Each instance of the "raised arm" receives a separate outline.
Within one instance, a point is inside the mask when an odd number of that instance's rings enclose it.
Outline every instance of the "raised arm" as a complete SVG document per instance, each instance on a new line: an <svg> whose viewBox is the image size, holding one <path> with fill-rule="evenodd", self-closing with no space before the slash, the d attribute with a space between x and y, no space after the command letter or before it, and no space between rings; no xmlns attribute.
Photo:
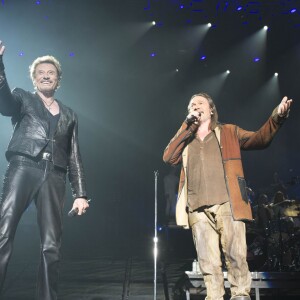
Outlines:
<svg viewBox="0 0 300 300"><path fill-rule="evenodd" d="M5 47L2 42L1 40L0 42L0 113L5 116L12 116L16 114L20 111L21 104L16 97L13 96L8 85L4 69L5 69L3 61L3 56L5 51Z"/></svg>
<svg viewBox="0 0 300 300"><path fill-rule="evenodd" d="M5 79L6 80L4 71L3 56L5 50L5 46L3 44L1 40L0 43L0 89L4 83Z"/></svg>
<svg viewBox="0 0 300 300"><path fill-rule="evenodd" d="M241 129L240 127L238 130L238 134L242 150L246 150L261 149L268 147L272 140L274 136L280 128L286 119L287 119L292 102L292 99L288 99L288 97L283 97L283 98L279 105L274 110L272 114L264 125L258 130L254 132Z"/></svg>

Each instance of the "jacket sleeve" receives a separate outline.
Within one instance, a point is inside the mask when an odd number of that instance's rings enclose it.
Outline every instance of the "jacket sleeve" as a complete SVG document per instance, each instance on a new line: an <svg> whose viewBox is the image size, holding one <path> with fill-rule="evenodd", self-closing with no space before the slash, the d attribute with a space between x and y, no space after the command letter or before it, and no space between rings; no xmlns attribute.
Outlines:
<svg viewBox="0 0 300 300"><path fill-rule="evenodd" d="M164 162L172 165L176 165L180 163L182 158L182 153L189 140L189 139L196 130L198 125L194 124L193 124L189 126L186 122L183 122L182 126L180 128L177 132L176 134L171 140L166 148L165 148L163 156L163 160Z"/></svg>
<svg viewBox="0 0 300 300"><path fill-rule="evenodd" d="M21 103L20 99L16 96L12 94L8 85L4 69L4 65L2 60L2 56L0 54L0 113L5 116L13 116L19 113L21 108Z"/></svg>
<svg viewBox="0 0 300 300"><path fill-rule="evenodd" d="M263 149L269 146L273 139L275 135L278 131L284 122L287 117L280 117L277 112L278 106L273 110L272 114L267 121L259 130L254 132L252 131L248 131L238 127L237 130L238 137L240 144L241 149L246 150Z"/></svg>
<svg viewBox="0 0 300 300"><path fill-rule="evenodd" d="M71 141L71 145L69 157L68 170L69 182L70 180L72 194L74 199L81 197L87 198L86 188L85 177L82 161L79 147L78 134L78 119L75 114L74 124Z"/></svg>

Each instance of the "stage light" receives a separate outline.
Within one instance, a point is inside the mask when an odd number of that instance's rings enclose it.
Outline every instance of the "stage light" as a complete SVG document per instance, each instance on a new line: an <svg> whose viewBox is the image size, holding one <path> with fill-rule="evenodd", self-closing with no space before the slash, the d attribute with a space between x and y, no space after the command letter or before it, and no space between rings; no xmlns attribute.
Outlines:
<svg viewBox="0 0 300 300"><path fill-rule="evenodd" d="M230 70L227 70L226 73L229 74L230 74Z"/></svg>
<svg viewBox="0 0 300 300"><path fill-rule="evenodd" d="M260 58L257 57L256 59L255 57L253 61L256 62L260 61Z"/></svg>
<svg viewBox="0 0 300 300"><path fill-rule="evenodd" d="M275 75L273 76L278 77L279 74L277 72L273 74Z"/></svg>
<svg viewBox="0 0 300 300"><path fill-rule="evenodd" d="M291 9L290 12L291 13L295 13L297 10L294 8L295 9Z"/></svg>
<svg viewBox="0 0 300 300"><path fill-rule="evenodd" d="M19 51L18 55L22 57L23 56L26 54L22 51Z"/></svg>
<svg viewBox="0 0 300 300"><path fill-rule="evenodd" d="M34 2L38 5L42 3L39 1Z"/></svg>
<svg viewBox="0 0 300 300"><path fill-rule="evenodd" d="M207 24L208 27L212 27L212 24L210 23Z"/></svg>
<svg viewBox="0 0 300 300"><path fill-rule="evenodd" d="M69 55L70 57L74 57L75 55L75 53L74 52L70 52Z"/></svg>
<svg viewBox="0 0 300 300"><path fill-rule="evenodd" d="M236 7L238 8L235 10L240 11L242 10L242 6L238 6L240 7Z"/></svg>
<svg viewBox="0 0 300 300"><path fill-rule="evenodd" d="M152 25L155 26L156 24L156 22L154 21L152 21Z"/></svg>
<svg viewBox="0 0 300 300"><path fill-rule="evenodd" d="M184 7L184 5L180 5L180 9L183 9Z"/></svg>
<svg viewBox="0 0 300 300"><path fill-rule="evenodd" d="M155 57L156 55L156 53L154 52L150 54L151 57Z"/></svg>
<svg viewBox="0 0 300 300"><path fill-rule="evenodd" d="M202 55L204 56L200 56L202 57L199 59L204 60L206 59L206 56Z"/></svg>
<svg viewBox="0 0 300 300"><path fill-rule="evenodd" d="M174 70L177 72L179 72L179 69Z"/></svg>
<svg viewBox="0 0 300 300"><path fill-rule="evenodd" d="M264 26L263 28L264 30L268 30L268 26Z"/></svg>

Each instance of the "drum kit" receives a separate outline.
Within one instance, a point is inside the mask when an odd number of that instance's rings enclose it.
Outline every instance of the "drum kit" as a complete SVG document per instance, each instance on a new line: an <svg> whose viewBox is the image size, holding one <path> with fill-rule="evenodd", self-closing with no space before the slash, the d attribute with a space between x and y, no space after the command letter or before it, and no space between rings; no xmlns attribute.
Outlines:
<svg viewBox="0 0 300 300"><path fill-rule="evenodd" d="M286 200L286 199L278 203L268 205L264 205L264 208L271 211L270 218L267 222L264 222L265 226L264 228L259 227L257 222L247 225L247 238L248 250L247 257L250 271L270 271L275 272L288 271L295 272L300 271L300 203L298 203L294 200Z"/></svg>

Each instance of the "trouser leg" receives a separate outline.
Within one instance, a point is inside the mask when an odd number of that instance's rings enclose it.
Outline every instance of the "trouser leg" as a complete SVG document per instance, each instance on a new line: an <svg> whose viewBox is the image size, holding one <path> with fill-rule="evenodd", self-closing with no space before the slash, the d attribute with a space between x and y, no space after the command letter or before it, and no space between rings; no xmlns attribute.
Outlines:
<svg viewBox="0 0 300 300"><path fill-rule="evenodd" d="M240 221L235 221L232 216L230 205L229 203L224 203L219 209L216 216L217 222L217 228L221 235L221 242L223 251L225 258L228 271L228 280L231 286L231 296L249 296L251 285L251 273L249 272L248 265L246 260L247 254L246 236L245 229L245 224Z"/></svg>
<svg viewBox="0 0 300 300"><path fill-rule="evenodd" d="M1 197L0 210L0 291L2 289L7 269L8 263L12 253L13 247L13 242L17 226L23 213L28 206L36 191L41 177L39 172L32 172L33 169L14 164L10 164L6 172L3 184L3 192Z"/></svg>
<svg viewBox="0 0 300 300"><path fill-rule="evenodd" d="M222 269L222 265L220 247L220 240L219 233L215 230L215 225L207 216L204 212L198 212L197 215L197 222L192 225L192 230L194 242L197 253L200 269L203 275L204 280L207 291L207 300L222 300L225 293L224 286L224 281Z"/></svg>
<svg viewBox="0 0 300 300"><path fill-rule="evenodd" d="M63 178L49 171L45 180L42 185L36 198L36 203L38 219L38 223L40 232L41 246L40 260L37 283L37 300L53 300L57 299L57 295L59 271L60 252L62 232L62 215L65 191L65 183Z"/></svg>

